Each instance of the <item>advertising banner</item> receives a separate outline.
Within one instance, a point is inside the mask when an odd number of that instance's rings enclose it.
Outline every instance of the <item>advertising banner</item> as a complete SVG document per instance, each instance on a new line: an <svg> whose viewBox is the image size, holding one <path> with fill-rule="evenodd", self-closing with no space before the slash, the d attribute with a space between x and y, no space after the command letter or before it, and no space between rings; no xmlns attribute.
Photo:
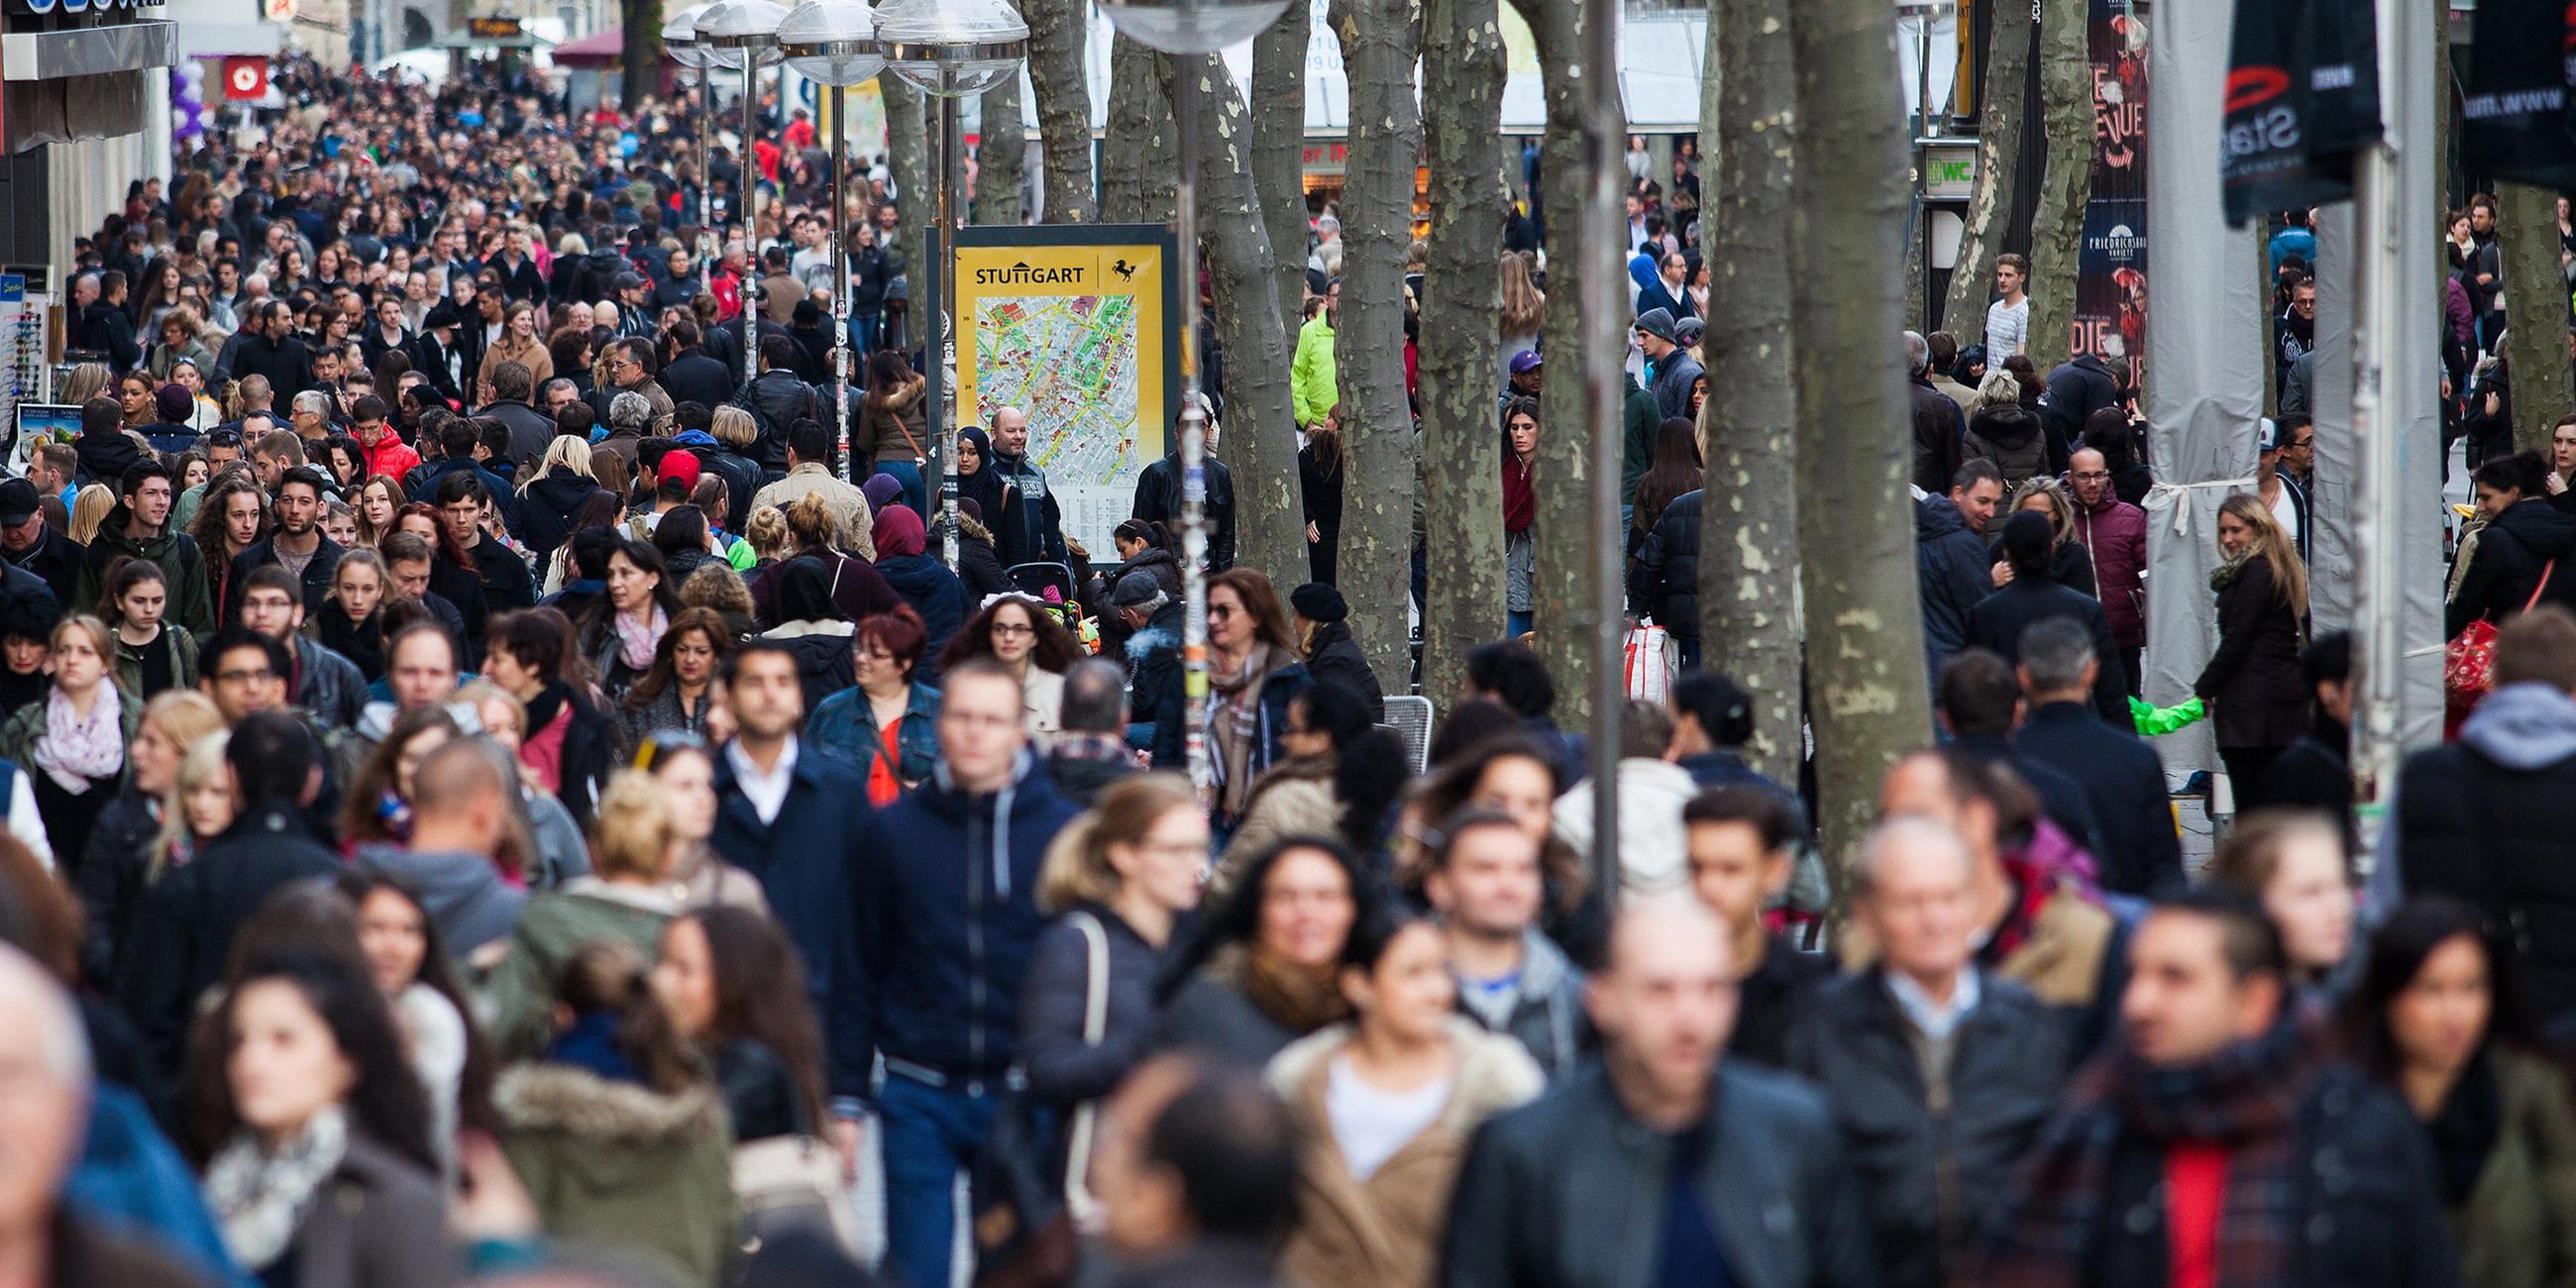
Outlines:
<svg viewBox="0 0 2576 1288"><path fill-rule="evenodd" d="M1131 512L1137 474L1164 453L1168 426L1180 407L1179 283L1168 267L1178 261L1170 230L1162 225L1042 225L1022 227L965 227L958 236L954 287L959 415L963 424L984 425L1005 405L1023 411L1030 427L1029 460L1045 472L1067 536L1080 541L1099 558L1109 558L1109 532Z"/></svg>
<svg viewBox="0 0 2576 1288"><path fill-rule="evenodd" d="M2147 181L2148 60L2146 14L2134 0L2091 0L2088 51L2094 90L2094 144L2091 185L2080 249L2072 352L2099 356L2124 389L2140 389L2145 365L2145 314L2148 296Z"/></svg>

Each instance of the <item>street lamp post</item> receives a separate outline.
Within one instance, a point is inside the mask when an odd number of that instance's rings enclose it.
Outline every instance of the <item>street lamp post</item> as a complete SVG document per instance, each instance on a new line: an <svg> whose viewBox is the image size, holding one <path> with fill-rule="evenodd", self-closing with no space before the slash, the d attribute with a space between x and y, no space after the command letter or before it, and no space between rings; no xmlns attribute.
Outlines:
<svg viewBox="0 0 2576 1288"><path fill-rule="evenodd" d="M696 71L699 93L697 133L699 203L698 216L699 236L697 246L702 287L712 293L713 250L721 245L712 227L711 152L713 77L706 50L699 43L695 24L707 5L700 3L673 12L660 31L667 54L682 68Z"/></svg>
<svg viewBox="0 0 2576 1288"><path fill-rule="evenodd" d="M833 126L830 179L832 261L835 265L833 308L835 321L833 406L836 438L845 453L848 445L849 335L851 282L845 229L846 211L845 178L846 88L874 78L887 62L877 41L874 14L862 0L807 0L783 19L777 33L786 63L813 82L831 87ZM846 468L855 475L856 461L845 461Z"/></svg>
<svg viewBox="0 0 2576 1288"><path fill-rule="evenodd" d="M1183 483L1182 531L1185 610L1184 636L1185 744L1189 775L1203 797L1211 790L1212 776L1205 740L1206 702L1210 688L1206 620L1206 417L1196 350L1200 321L1195 196L1197 169L1197 59L1255 36L1279 19L1291 0L1103 0L1101 10L1124 35L1158 51L1191 59L1172 80L1178 91L1174 102L1179 166L1175 192L1175 235L1180 262L1165 269L1181 276L1183 389L1179 452Z"/></svg>
<svg viewBox="0 0 2576 1288"><path fill-rule="evenodd" d="M738 68L743 72L741 148L737 166L742 180L740 193L746 249L757 249L758 168L754 149L758 69L780 63L778 30L789 10L772 0L715 0L698 15L696 31L711 67ZM745 376L756 376L758 329L750 314L760 301L759 269L756 262L749 266L743 292L745 315Z"/></svg>
<svg viewBox="0 0 2576 1288"><path fill-rule="evenodd" d="M955 229L953 173L962 153L958 100L981 93L1016 75L1026 50L1028 28L1005 0L887 0L876 12L876 35L890 71L907 83L941 101L934 232L938 246L924 283L923 306L931 333L925 348L928 429L940 455L942 552L952 570L959 562L957 442L958 410L947 404L954 395L954 381L949 379L955 325L945 317Z"/></svg>

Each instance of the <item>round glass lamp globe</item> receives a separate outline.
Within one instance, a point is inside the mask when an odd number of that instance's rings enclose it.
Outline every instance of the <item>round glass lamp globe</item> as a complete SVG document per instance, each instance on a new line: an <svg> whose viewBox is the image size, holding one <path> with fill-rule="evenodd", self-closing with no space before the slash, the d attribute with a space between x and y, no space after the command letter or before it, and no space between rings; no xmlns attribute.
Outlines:
<svg viewBox="0 0 2576 1288"><path fill-rule="evenodd" d="M1101 0L1100 9L1121 34L1158 51L1179 54L1211 54L1252 39L1277 21L1292 0Z"/></svg>
<svg viewBox="0 0 2576 1288"><path fill-rule="evenodd" d="M876 38L873 12L862 0L808 0L790 12L777 29L780 47L789 68L822 85L846 87L863 83L883 69L886 60Z"/></svg>
<svg viewBox="0 0 2576 1288"><path fill-rule="evenodd" d="M890 70L907 83L937 97L958 97L980 94L1016 74L1025 54L1028 28L1007 0L886 0L875 12L876 34Z"/></svg>
<svg viewBox="0 0 2576 1288"><path fill-rule="evenodd" d="M699 14L695 29L709 66L738 70L749 66L769 66L779 62L776 32L789 10L774 0L715 0Z"/></svg>

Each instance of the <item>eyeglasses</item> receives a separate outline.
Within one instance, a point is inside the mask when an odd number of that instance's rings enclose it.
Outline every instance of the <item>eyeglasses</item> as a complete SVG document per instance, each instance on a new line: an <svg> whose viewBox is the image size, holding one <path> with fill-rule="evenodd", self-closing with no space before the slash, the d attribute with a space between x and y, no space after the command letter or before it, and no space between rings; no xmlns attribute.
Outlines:
<svg viewBox="0 0 2576 1288"><path fill-rule="evenodd" d="M275 678L275 673L271 669L262 668L254 670L226 670L215 673L215 678L219 683L238 684L265 683Z"/></svg>
<svg viewBox="0 0 2576 1288"><path fill-rule="evenodd" d="M1013 637L1023 635L1033 635L1037 632L1033 625L1018 623L997 623L990 627L991 634L998 636Z"/></svg>
<svg viewBox="0 0 2576 1288"><path fill-rule="evenodd" d="M2075 481L2107 481L2111 476L2108 471L2079 471L2070 474L2070 478Z"/></svg>
<svg viewBox="0 0 2576 1288"><path fill-rule="evenodd" d="M1207 615L1210 620L1222 620L1231 618L1243 610L1231 605L1211 605L1207 611Z"/></svg>

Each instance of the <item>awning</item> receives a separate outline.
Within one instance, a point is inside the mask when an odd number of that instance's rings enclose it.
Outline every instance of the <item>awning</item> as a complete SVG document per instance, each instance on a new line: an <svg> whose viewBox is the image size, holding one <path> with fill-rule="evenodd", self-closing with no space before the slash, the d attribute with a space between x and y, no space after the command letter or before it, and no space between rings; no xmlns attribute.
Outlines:
<svg viewBox="0 0 2576 1288"><path fill-rule="evenodd" d="M556 66L603 70L623 65L623 27L619 24L556 46L552 51L552 58ZM672 61L664 54L661 61L667 64Z"/></svg>

